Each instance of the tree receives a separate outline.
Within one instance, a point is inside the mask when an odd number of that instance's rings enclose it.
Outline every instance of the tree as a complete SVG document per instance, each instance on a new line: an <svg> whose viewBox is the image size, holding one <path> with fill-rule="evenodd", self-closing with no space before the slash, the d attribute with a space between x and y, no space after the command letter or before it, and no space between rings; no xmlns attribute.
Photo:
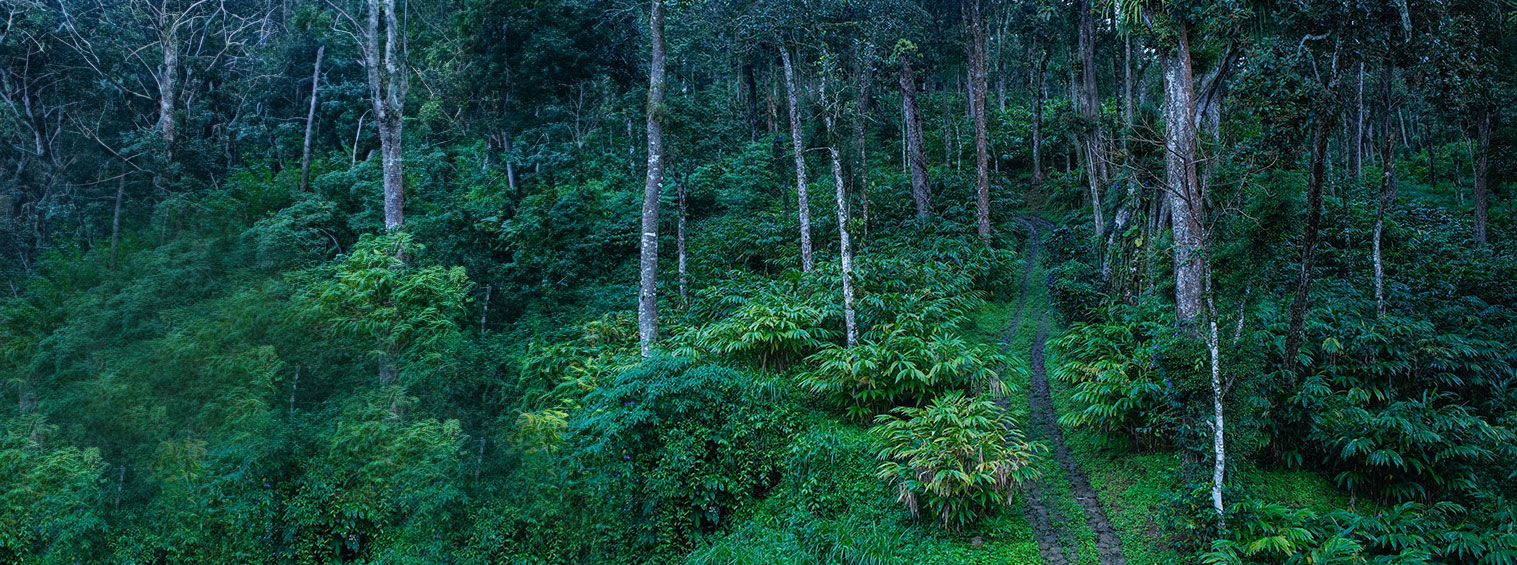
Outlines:
<svg viewBox="0 0 1517 565"><path fill-rule="evenodd" d="M916 50L915 46L909 41L902 39L896 44L895 55L899 63L899 82L902 100L902 117L904 128L907 166L910 172L912 192L917 218L924 218L930 215L932 210L931 195L923 138L921 113L917 101L917 84L911 62Z"/></svg>
<svg viewBox="0 0 1517 565"><path fill-rule="evenodd" d="M404 222L404 200L403 137L405 104L410 82L409 51L403 15L398 13L396 0L366 0L361 21L344 9L334 6L351 28L347 31L359 45L362 65L366 72L370 101L381 145L384 195L384 221L386 231L399 230Z"/></svg>
<svg viewBox="0 0 1517 565"><path fill-rule="evenodd" d="M800 121L799 99L794 68L788 46L782 41L779 48L783 67L788 104L788 114L795 168L802 265L803 272L812 272L814 266L810 228L809 201L807 191L807 175L803 147L804 143Z"/></svg>
<svg viewBox="0 0 1517 565"><path fill-rule="evenodd" d="M325 52L325 45L318 48L312 77L310 106L307 114L302 155L300 190L304 191L309 188L309 180L312 139L318 100L318 90L320 85L321 67Z"/></svg>
<svg viewBox="0 0 1517 565"><path fill-rule="evenodd" d="M966 47L970 61L969 103L975 127L976 161L976 211L977 231L981 239L988 245L991 236L988 149L988 136L986 119L987 85L986 66L987 48L985 24L981 0L963 0L961 5L966 33Z"/></svg>
<svg viewBox="0 0 1517 565"><path fill-rule="evenodd" d="M657 294L657 280L659 205L664 170L663 155L663 134L665 77L664 12L664 0L652 0L650 15L650 32L651 54L647 110L647 170L642 205L640 247L640 287L638 305L639 342L642 355L650 358L654 342L658 340ZM683 212L683 199L680 207Z"/></svg>

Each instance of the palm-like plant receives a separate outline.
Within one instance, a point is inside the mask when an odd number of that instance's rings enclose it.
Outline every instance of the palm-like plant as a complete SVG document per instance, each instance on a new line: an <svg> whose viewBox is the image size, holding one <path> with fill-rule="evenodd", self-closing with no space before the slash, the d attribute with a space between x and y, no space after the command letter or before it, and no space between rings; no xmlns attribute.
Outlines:
<svg viewBox="0 0 1517 565"><path fill-rule="evenodd" d="M876 418L877 425L870 430L877 444L880 464L876 475L892 484L913 516L931 515L947 529L957 530L979 519L996 507L1008 503L1016 485L1036 478L1039 474L1034 464L1045 450L1041 445L1027 442L1022 434L996 405L988 399L967 397L961 391L950 391L923 408L901 407Z"/></svg>

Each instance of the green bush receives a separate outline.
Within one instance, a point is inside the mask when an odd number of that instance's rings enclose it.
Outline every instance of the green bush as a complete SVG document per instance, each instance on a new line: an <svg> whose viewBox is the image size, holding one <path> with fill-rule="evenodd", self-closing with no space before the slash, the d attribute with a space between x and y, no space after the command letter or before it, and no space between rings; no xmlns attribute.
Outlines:
<svg viewBox="0 0 1517 565"><path fill-rule="evenodd" d="M748 378L732 370L668 357L656 357L620 374L614 383L590 392L566 432L563 449L574 468L590 508L605 520L603 524L617 524L626 529L621 542L630 545L626 550L649 551L661 555L687 550L701 534L709 533L731 521L733 514L775 485L783 462L782 447L790 436L790 417L754 393Z"/></svg>
<svg viewBox="0 0 1517 565"><path fill-rule="evenodd" d="M924 335L894 324L869 329L855 347L829 346L806 359L811 368L799 374L801 384L814 393L829 397L846 408L850 416L861 419L896 405L920 405L934 395L947 389L974 387L1005 395L1006 387L997 368L1010 366L1006 358L988 345L971 343L957 336L935 331Z"/></svg>
<svg viewBox="0 0 1517 565"><path fill-rule="evenodd" d="M948 530L958 530L981 519L997 507L1008 504L1016 485L1037 478L1035 463L1045 449L1040 445L1027 442L1020 431L1007 420L1002 410L989 400L967 397L960 391L950 391L923 408L900 407L878 417L872 431L881 461L877 474L897 489L899 501L905 504L912 516L930 516Z"/></svg>
<svg viewBox="0 0 1517 565"><path fill-rule="evenodd" d="M1172 336L1172 327L1152 320L1161 319L1140 308L1118 305L1110 308L1100 321L1073 324L1065 334L1051 342L1063 363L1056 372L1057 378L1071 384L1077 408L1060 416L1061 423L1098 432L1097 441L1102 446L1150 451L1169 445L1178 424L1175 391L1162 360L1170 344L1167 336Z"/></svg>

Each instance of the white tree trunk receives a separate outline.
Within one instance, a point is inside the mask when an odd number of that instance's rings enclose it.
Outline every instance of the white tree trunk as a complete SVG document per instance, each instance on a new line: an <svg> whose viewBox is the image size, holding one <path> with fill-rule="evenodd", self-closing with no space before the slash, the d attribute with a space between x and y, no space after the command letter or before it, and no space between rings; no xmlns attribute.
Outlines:
<svg viewBox="0 0 1517 565"><path fill-rule="evenodd" d="M789 110L789 118L797 186L797 199L803 272L811 272L814 268L811 237L806 167L803 152L803 145L798 96L794 69L788 49L782 45L780 49L786 84Z"/></svg>
<svg viewBox="0 0 1517 565"><path fill-rule="evenodd" d="M664 112L665 68L665 50L663 33L664 13L663 0L652 0L650 20L651 57L647 114L647 171L641 216L640 285L638 313L640 348L642 356L649 357L658 338L657 295L657 280L659 201L664 170L663 155L662 122Z"/></svg>

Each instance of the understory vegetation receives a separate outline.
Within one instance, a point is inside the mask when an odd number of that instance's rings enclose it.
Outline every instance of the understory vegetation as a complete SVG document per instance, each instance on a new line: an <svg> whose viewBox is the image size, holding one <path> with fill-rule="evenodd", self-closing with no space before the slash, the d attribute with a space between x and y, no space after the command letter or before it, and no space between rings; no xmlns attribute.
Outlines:
<svg viewBox="0 0 1517 565"><path fill-rule="evenodd" d="M1459 563L1517 565L1517 234L1513 194L1517 5L1505 0L1383 2L860 0L328 0L7 0L0 9L0 563L144 563L1235 564Z"/></svg>

